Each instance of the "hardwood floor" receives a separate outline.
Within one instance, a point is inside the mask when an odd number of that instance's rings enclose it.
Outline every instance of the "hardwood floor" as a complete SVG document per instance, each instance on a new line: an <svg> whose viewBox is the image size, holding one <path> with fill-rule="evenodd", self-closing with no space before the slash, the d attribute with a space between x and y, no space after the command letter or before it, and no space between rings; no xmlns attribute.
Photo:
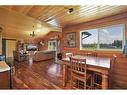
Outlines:
<svg viewBox="0 0 127 95"><path fill-rule="evenodd" d="M62 86L62 67L60 63L55 64L53 60L49 60L47 61L38 62L34 62L31 64L30 65L28 61L27 61L19 63L15 63L15 69L14 84L13 89L69 89L69 86L65 87Z"/></svg>

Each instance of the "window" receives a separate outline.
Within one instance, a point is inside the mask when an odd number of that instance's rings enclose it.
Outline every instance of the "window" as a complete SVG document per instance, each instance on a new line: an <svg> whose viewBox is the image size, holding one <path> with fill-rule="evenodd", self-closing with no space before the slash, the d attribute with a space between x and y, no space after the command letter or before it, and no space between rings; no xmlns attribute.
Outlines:
<svg viewBox="0 0 127 95"><path fill-rule="evenodd" d="M116 25L105 27L94 29L87 30L83 31L81 31L80 38L80 49L83 50L91 49L98 50L104 49L105 50L122 50L124 45L124 25L122 24L118 25Z"/></svg>
<svg viewBox="0 0 127 95"><path fill-rule="evenodd" d="M50 18L48 19L52 19L47 22L48 23L52 26L56 27L60 27L60 26L59 22L55 19Z"/></svg>
<svg viewBox="0 0 127 95"><path fill-rule="evenodd" d="M81 49L96 49L97 47L98 38L97 40L98 37L98 29L92 29L90 30L82 31L81 34Z"/></svg>
<svg viewBox="0 0 127 95"><path fill-rule="evenodd" d="M123 41L123 26L119 25L117 25L110 27L106 27L99 30L99 45L100 49L122 49Z"/></svg>

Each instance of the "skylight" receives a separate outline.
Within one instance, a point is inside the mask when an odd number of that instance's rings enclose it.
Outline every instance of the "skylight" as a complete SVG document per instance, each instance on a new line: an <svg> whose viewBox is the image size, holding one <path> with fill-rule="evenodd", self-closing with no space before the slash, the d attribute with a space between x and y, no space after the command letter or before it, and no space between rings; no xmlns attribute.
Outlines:
<svg viewBox="0 0 127 95"><path fill-rule="evenodd" d="M51 19L53 20L48 20L50 21L46 22L53 26L60 27L60 26L59 22L55 19Z"/></svg>

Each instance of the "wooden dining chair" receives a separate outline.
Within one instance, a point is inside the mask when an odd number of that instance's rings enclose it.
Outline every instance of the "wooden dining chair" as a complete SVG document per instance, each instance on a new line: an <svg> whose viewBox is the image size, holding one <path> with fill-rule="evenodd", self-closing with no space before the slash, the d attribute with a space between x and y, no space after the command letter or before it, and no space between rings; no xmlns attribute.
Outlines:
<svg viewBox="0 0 127 95"><path fill-rule="evenodd" d="M95 52L89 52L85 54L88 56L90 56L97 57L97 53Z"/></svg>
<svg viewBox="0 0 127 95"><path fill-rule="evenodd" d="M66 53L65 56L66 54L66 58L68 58L74 55L72 54L74 53Z"/></svg>
<svg viewBox="0 0 127 95"><path fill-rule="evenodd" d="M112 89L127 89L127 58L123 57L122 58L118 57L117 57L113 59L112 58L111 62L109 74L109 88Z"/></svg>
<svg viewBox="0 0 127 95"><path fill-rule="evenodd" d="M72 57L70 57L71 69L71 86L72 90L73 88L77 89L75 88L80 89L88 89L86 88L91 89L92 89L92 80L91 79L92 75L88 74L87 73L86 59L76 59Z"/></svg>

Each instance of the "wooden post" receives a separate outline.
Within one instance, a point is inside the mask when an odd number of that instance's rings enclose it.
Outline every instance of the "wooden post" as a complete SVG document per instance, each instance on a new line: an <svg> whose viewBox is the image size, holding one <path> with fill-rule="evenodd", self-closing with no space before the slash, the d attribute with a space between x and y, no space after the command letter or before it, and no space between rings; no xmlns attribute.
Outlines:
<svg viewBox="0 0 127 95"><path fill-rule="evenodd" d="M102 89L108 89L108 76L105 74L103 74L102 77Z"/></svg>
<svg viewBox="0 0 127 95"><path fill-rule="evenodd" d="M66 86L66 80L67 74L66 69L67 69L66 65L63 65L63 86Z"/></svg>

